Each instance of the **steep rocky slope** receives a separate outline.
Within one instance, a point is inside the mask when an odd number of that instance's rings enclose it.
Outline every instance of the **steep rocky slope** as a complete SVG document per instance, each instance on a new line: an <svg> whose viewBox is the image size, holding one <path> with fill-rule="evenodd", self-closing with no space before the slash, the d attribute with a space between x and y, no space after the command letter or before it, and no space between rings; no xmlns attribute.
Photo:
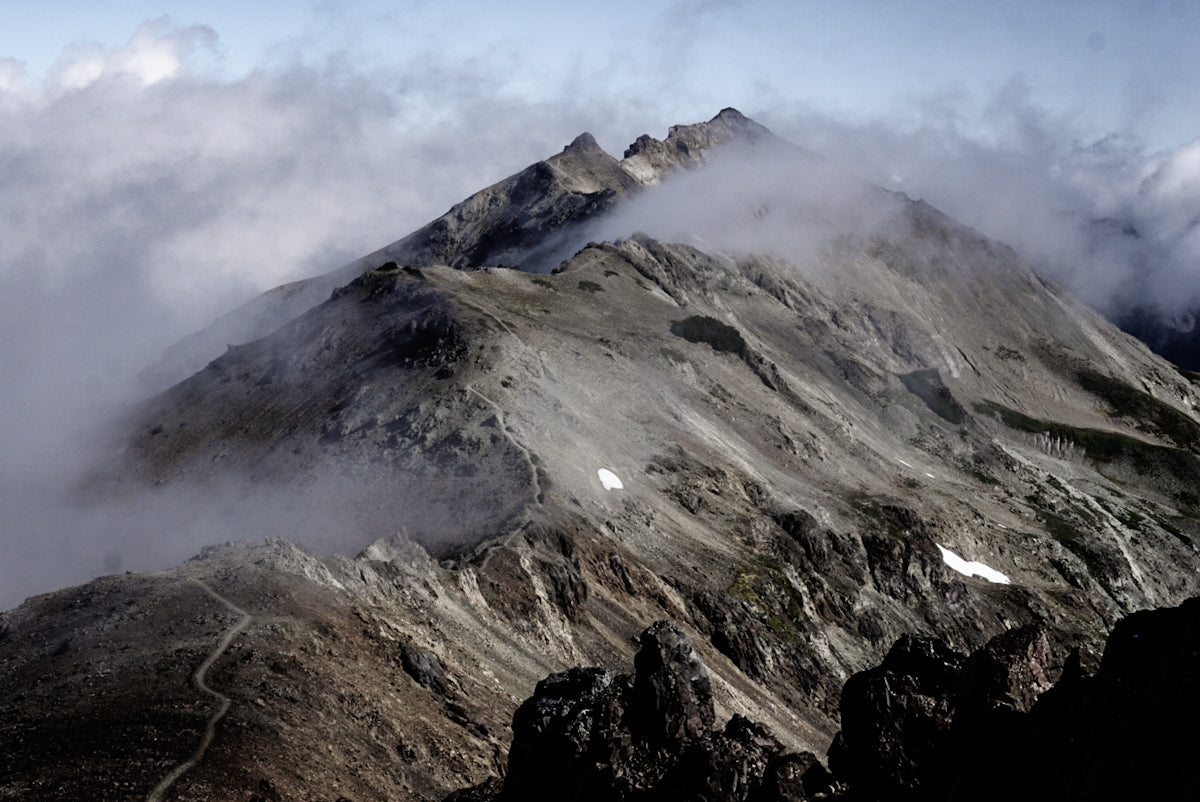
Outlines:
<svg viewBox="0 0 1200 802"><path fill-rule="evenodd" d="M205 368L144 404L129 420L122 458L98 467L82 492L157 508L171 528L220 507L220 522L236 540L285 537L317 553L360 554L320 559L285 541L224 546L169 572L98 579L94 584L33 599L3 616L0 788L11 797L143 798L194 752L222 695L232 701L207 752L161 798L430 799L502 774L515 707L546 674L582 664L621 669L630 664L633 638L652 621L671 619L693 643L710 672L717 724L737 714L768 726L783 749L822 754L839 728L838 701L846 678L879 661L902 635L935 636L969 653L1012 628L1040 625L1052 644L1094 646L1125 612L1176 603L1198 591L1197 389L1142 346L1029 270L1011 250L941 215L925 204L844 179L834 180L809 153L773 145L767 132L734 112L634 145L622 162L602 154L589 139L457 205L446 217L368 258L323 302L296 312L267 336L229 349ZM750 205L744 224L828 231L793 253L772 238L762 250L729 250L684 229L685 244L633 231L574 246L580 223L616 220L627 200L738 158L738 177L813 174L793 206L772 197ZM487 265L489 260L530 267L565 244L572 250L550 275ZM1007 585L955 572L954 556L984 564Z"/></svg>
<svg viewBox="0 0 1200 802"><path fill-rule="evenodd" d="M766 129L729 107L706 123L672 126L665 141L642 135L619 161L603 151L591 135L584 132L559 153L476 193L428 224L400 240L329 273L278 287L256 298L169 349L163 360L146 371L146 385L156 391L185 378L222 352L228 343L246 342L265 335L325 300L330 292L372 268L390 261L414 267L443 264L465 269L504 265L532 272L547 272L557 264L574 230L645 187L655 185L674 172L702 166L719 147L732 143L780 142Z"/></svg>

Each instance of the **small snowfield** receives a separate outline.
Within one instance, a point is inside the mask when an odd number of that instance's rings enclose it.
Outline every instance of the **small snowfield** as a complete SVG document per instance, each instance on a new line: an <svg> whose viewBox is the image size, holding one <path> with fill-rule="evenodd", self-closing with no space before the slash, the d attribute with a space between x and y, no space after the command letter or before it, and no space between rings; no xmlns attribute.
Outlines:
<svg viewBox="0 0 1200 802"><path fill-rule="evenodd" d="M1003 584L1011 584L1010 579L1004 574L982 563L975 561L968 561L941 545L937 544L945 564L953 570L968 577L977 576L994 583Z"/></svg>
<svg viewBox="0 0 1200 802"><path fill-rule="evenodd" d="M624 488L622 481L612 471L602 468L597 471L600 481L605 490L619 490Z"/></svg>

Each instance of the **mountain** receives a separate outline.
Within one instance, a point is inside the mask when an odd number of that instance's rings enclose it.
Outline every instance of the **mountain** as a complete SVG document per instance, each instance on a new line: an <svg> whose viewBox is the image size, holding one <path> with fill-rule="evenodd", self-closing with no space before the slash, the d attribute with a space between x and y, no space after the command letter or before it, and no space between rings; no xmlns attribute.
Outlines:
<svg viewBox="0 0 1200 802"><path fill-rule="evenodd" d="M733 141L746 142L775 139L769 131L730 107L706 123L673 126L663 142L643 134L627 151L620 162L603 151L590 134L583 133L559 153L474 194L432 222L396 242L325 275L286 284L261 295L169 349L163 360L146 372L147 387L162 389L200 369L229 343L256 340L325 300L333 290L368 270L391 261L415 267L443 264L470 270L490 266L508 266L532 272L547 272L558 264L567 230L612 208L622 198L659 183L672 172L702 165L714 149Z"/></svg>
<svg viewBox="0 0 1200 802"><path fill-rule="evenodd" d="M719 743L744 743L764 726L779 750L823 756L839 729L843 683L881 660L902 636L936 638L965 655L1024 625L1044 631L1055 673L1074 647L1095 648L1122 616L1198 594L1198 389L1181 373L1032 270L1011 250L921 202L862 183L729 109L706 123L674 127L663 142L643 136L617 161L582 134L561 153L476 194L425 227L331 275L275 291L218 326L251 338L236 347L202 332L186 348L207 364L128 413L112 459L97 466L77 491L95 503L142 511L166 538L195 529L232 539L171 570L119 575L31 599L0 618L0 789L17 799L437 799L505 773L514 713L546 675L581 665L626 670L652 622L671 619L711 676L710 727L738 717Z"/></svg>

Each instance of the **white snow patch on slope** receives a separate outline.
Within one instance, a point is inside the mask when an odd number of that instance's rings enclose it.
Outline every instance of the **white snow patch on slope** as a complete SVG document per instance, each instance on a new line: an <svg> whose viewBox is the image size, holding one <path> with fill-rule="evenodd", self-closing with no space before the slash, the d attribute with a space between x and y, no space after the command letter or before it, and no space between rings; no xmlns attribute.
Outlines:
<svg viewBox="0 0 1200 802"><path fill-rule="evenodd" d="M602 468L597 471L600 480L605 490L623 489L623 483L614 473L607 469Z"/></svg>
<svg viewBox="0 0 1200 802"><path fill-rule="evenodd" d="M990 582L1002 584L1011 584L1010 579L1002 573L982 563L974 561L967 561L943 546L937 544L945 564L953 570L967 576L978 576Z"/></svg>

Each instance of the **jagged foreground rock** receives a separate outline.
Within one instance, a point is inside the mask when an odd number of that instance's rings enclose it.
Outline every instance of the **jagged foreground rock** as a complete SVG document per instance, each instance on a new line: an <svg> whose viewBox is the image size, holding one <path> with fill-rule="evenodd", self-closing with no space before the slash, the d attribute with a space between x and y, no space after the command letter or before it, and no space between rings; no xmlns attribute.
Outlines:
<svg viewBox="0 0 1200 802"><path fill-rule="evenodd" d="M515 713L508 774L451 794L446 802L554 799L605 800L655 799L787 802L815 799L932 802L946 800L1124 800L1134 798L1193 799L1200 785L1194 773L1200 741L1189 733L1198 713L1197 670L1200 665L1200 600L1193 599L1179 607L1135 613L1117 623L1097 665L1077 647L1067 655L1055 651L1042 627L1033 625L1007 631L968 657L936 639L905 635L892 646L882 664L852 676L843 689L840 706L842 726L828 755L836 777L811 753L787 753L766 727L735 715L721 731L714 730L708 673L680 630L672 622L660 621L640 635L634 677L599 668L576 668L546 677Z"/></svg>
<svg viewBox="0 0 1200 802"><path fill-rule="evenodd" d="M847 800L1122 800L1136 798L1190 799L1200 790L1194 768L1200 755L1200 741L1190 731L1198 713L1197 670L1200 666L1200 600L1193 599L1179 607L1131 614L1115 626L1098 666L1088 665L1077 648L1066 659L1054 653L1044 632L1033 625L1002 634L968 657L935 640L907 636L895 644L881 665L852 677L843 690L841 706L843 728L830 753L831 766L847 785Z"/></svg>
<svg viewBox="0 0 1200 802"><path fill-rule="evenodd" d="M788 753L768 729L737 714L717 730L708 671L682 631L673 622L659 621L639 635L634 675L617 674L606 668L576 668L550 676L538 683L534 695L518 708L513 721L514 737L506 776L450 795L446 802L469 800L730 800L803 800L835 791L833 779L811 753Z"/></svg>
<svg viewBox="0 0 1200 802"><path fill-rule="evenodd" d="M1013 252L918 202L852 181L729 109L707 124L676 127L664 142L642 139L618 162L582 136L559 155L479 193L424 229L334 275L268 295L269 315L229 318L262 338L205 357L208 366L149 401L131 416L122 459L98 467L83 492L151 512L174 537L202 521L241 540L170 571L113 577L34 599L4 615L0 639L0 790L33 799L142 798L200 742L214 700L192 687L191 675L239 618L190 580L201 580L252 619L208 671L207 684L233 700L209 751L163 798L436 799L500 773L508 750L512 712L545 675L577 665L624 667L633 657L632 637L656 619L677 620L709 669L716 717L761 721L787 750L822 754L837 730L840 687L907 633L937 637L964 654L1008 630L1038 623L1053 644L1095 643L1127 611L1176 603L1197 592L1197 391L1185 377L1027 268ZM741 188L721 216L754 251L681 225L683 243L639 234L633 226L680 196L717 199L732 177ZM966 577L949 569L942 548L1007 575L1010 585ZM551 275L488 266L488 262L543 268L564 255Z"/></svg>

